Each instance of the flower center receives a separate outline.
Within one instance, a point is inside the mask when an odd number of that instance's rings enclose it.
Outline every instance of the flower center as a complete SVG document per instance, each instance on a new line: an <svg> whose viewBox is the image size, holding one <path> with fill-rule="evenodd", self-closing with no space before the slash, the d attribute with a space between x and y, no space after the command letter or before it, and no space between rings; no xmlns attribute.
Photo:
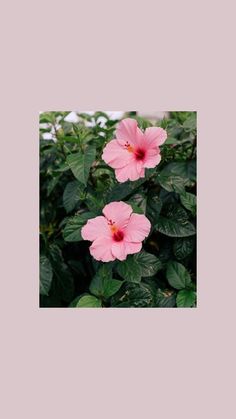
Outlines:
<svg viewBox="0 0 236 419"><path fill-rule="evenodd" d="M110 228L112 233L116 233L118 230L118 229L115 225L111 225Z"/></svg>
<svg viewBox="0 0 236 419"><path fill-rule="evenodd" d="M139 148L135 150L135 156L137 160L142 160L145 156L145 151L143 149Z"/></svg>
<svg viewBox="0 0 236 419"><path fill-rule="evenodd" d="M124 233L120 230L119 230L115 232L114 231L113 238L116 242L118 242L122 241L124 237Z"/></svg>
<svg viewBox="0 0 236 419"><path fill-rule="evenodd" d="M138 148L136 149L132 146L130 145L128 141L126 141L125 146L126 150L131 153L134 153L136 160L143 160L145 156L145 150L141 149L143 148Z"/></svg>
<svg viewBox="0 0 236 419"><path fill-rule="evenodd" d="M111 220L108 220L108 224L110 227L110 229L112 233L112 238L117 242L122 241L124 237L124 233L120 230L118 228L115 224L115 222Z"/></svg>

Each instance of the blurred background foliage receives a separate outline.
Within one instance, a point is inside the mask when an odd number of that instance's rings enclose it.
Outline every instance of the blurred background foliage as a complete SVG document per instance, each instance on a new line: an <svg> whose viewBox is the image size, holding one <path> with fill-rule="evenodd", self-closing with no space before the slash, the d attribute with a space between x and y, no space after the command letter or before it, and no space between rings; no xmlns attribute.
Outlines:
<svg viewBox="0 0 236 419"><path fill-rule="evenodd" d="M40 112L39 121L40 153L40 307L196 307L196 112L168 112L163 119L145 118L136 111L124 112L123 117L131 117L137 119L139 125L143 130L150 126L160 126L167 130L168 137L161 149L162 161L156 168L147 170L145 178L137 181L120 184L115 180L114 171L100 159L104 145L113 138L116 126L119 121L104 111L77 113L73 122L68 117L72 112L51 112ZM143 249L139 254L131 255L123 262L100 263L94 260L88 250L90 243L82 240L80 232L82 227L88 219L100 214L105 204L117 200L122 200L132 205L134 212L145 213L152 223L151 233L143 244Z"/></svg>

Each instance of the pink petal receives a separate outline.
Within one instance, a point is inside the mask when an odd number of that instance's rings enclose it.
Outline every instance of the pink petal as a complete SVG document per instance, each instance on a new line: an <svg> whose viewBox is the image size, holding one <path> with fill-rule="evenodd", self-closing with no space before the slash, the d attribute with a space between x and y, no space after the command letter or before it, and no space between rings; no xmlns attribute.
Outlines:
<svg viewBox="0 0 236 419"><path fill-rule="evenodd" d="M98 239L96 238L105 237L111 237L111 232L106 219L104 216L98 216L96 217L88 220L86 224L82 227L81 231L81 235L84 240L88 240L92 241Z"/></svg>
<svg viewBox="0 0 236 419"><path fill-rule="evenodd" d="M140 178L144 178L145 176L145 170L143 167L140 173Z"/></svg>
<svg viewBox="0 0 236 419"><path fill-rule="evenodd" d="M129 163L130 161L134 159L134 154L129 152L129 151L119 144L117 140L111 140L105 147L103 151L102 158L106 163L114 169L123 167Z"/></svg>
<svg viewBox="0 0 236 419"><path fill-rule="evenodd" d="M163 144L166 140L167 138L167 134L166 130L165 130L160 127L150 127L146 129L144 134L145 140L149 148L150 147L151 148L156 147Z"/></svg>
<svg viewBox="0 0 236 419"><path fill-rule="evenodd" d="M116 131L116 137L118 142L122 145L123 145L128 141L129 144L134 146L136 145L140 146L142 143L144 139L144 135L137 125L137 121L134 119L130 118L126 118L121 121L118 125Z"/></svg>
<svg viewBox="0 0 236 419"><path fill-rule="evenodd" d="M116 225L118 227L121 229L126 227L129 221L131 213L133 211L131 206L121 201L117 202L112 202L106 205L103 210L103 213L107 219L108 220L112 220Z"/></svg>
<svg viewBox="0 0 236 419"><path fill-rule="evenodd" d="M140 241L139 243L129 242L125 241L125 246L127 255L128 254L133 254L137 253L141 250L142 246L142 244Z"/></svg>
<svg viewBox="0 0 236 419"><path fill-rule="evenodd" d="M112 253L114 257L122 261L123 260L125 260L127 256L126 247L124 241L119 241L121 242L113 242L112 247Z"/></svg>
<svg viewBox="0 0 236 419"><path fill-rule="evenodd" d="M146 151L145 161L143 165L146 168L153 168L157 166L160 162L161 160L161 156L159 152L157 150L153 149L150 149Z"/></svg>
<svg viewBox="0 0 236 419"><path fill-rule="evenodd" d="M130 220L125 230L125 241L130 242L140 242L144 240L144 238L148 236L151 228L151 224L150 222L145 215L139 214L132 214L130 218Z"/></svg>
<svg viewBox="0 0 236 419"><path fill-rule="evenodd" d="M138 180L140 177L144 177L143 168L143 163L139 161L133 160L135 161L132 161L127 165L125 167L121 168L115 170L116 179L120 182L124 182L129 179L132 181Z"/></svg>
<svg viewBox="0 0 236 419"><path fill-rule="evenodd" d="M92 244L89 249L91 254L96 260L104 262L109 262L115 260L115 258L111 251L112 247L112 242L113 244L112 238L107 238L101 237L103 238L97 238Z"/></svg>
<svg viewBox="0 0 236 419"><path fill-rule="evenodd" d="M115 175L118 182L122 183L127 181L128 180L128 176L127 171L125 166L124 168L116 169L115 171Z"/></svg>

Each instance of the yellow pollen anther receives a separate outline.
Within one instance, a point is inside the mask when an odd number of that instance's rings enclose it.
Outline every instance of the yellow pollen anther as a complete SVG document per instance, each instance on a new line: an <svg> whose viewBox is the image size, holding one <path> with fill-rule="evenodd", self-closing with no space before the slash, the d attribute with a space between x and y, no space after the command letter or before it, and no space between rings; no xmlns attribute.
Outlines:
<svg viewBox="0 0 236 419"><path fill-rule="evenodd" d="M127 148L127 149L129 152L133 152L134 150L134 149L130 144Z"/></svg>
<svg viewBox="0 0 236 419"><path fill-rule="evenodd" d="M109 228L111 228L111 232L114 233L118 231L118 228L114 225L113 225Z"/></svg>

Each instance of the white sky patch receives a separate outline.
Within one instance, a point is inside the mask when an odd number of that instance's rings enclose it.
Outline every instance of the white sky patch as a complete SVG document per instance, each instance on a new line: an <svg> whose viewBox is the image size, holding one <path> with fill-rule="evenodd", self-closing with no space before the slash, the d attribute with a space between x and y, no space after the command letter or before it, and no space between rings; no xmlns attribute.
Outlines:
<svg viewBox="0 0 236 419"><path fill-rule="evenodd" d="M53 139L53 137L52 133L44 133L43 136L44 141L45 140L49 140Z"/></svg>
<svg viewBox="0 0 236 419"><path fill-rule="evenodd" d="M66 116L65 121L70 122L78 122L79 120L79 118L77 114L81 113L85 113L92 116L93 115L95 114L95 111L72 111L71 113ZM102 112L106 113L111 120L121 119L123 116L125 112L123 111L104 111ZM104 117L100 117L99 119L98 117L98 122L102 122L101 123L102 128L105 124L106 119ZM88 126L93 126L96 124L95 123L87 121L85 121L85 125Z"/></svg>

